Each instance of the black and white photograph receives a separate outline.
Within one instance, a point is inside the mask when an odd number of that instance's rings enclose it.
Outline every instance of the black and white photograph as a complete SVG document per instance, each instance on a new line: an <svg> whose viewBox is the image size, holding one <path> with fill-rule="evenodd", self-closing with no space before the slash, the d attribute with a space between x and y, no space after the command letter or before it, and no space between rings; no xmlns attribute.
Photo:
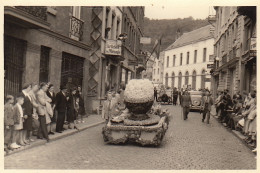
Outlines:
<svg viewBox="0 0 260 173"><path fill-rule="evenodd" d="M2 93L4 98L2 115L3 167L4 171L17 170L72 170L101 170L105 171L118 170L173 170L238 170L257 171L257 59L257 1L251 0L241 2L231 1L227 4L204 1L174 0L150 1L134 3L124 3L116 1L111 6L108 2L93 4L83 1L75 3L49 3L32 5L26 2L2 5L3 19L2 73L4 78Z"/></svg>

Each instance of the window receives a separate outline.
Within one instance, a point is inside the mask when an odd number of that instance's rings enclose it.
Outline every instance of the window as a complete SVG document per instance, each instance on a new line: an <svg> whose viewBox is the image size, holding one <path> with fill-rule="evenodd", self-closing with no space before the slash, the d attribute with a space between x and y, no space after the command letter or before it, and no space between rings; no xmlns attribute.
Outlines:
<svg viewBox="0 0 260 173"><path fill-rule="evenodd" d="M180 89L182 86L182 73L180 71L178 78L178 88Z"/></svg>
<svg viewBox="0 0 260 173"><path fill-rule="evenodd" d="M204 89L205 87L205 70L203 70L201 76L201 89Z"/></svg>
<svg viewBox="0 0 260 173"><path fill-rule="evenodd" d="M50 48L43 46L41 46L40 64L40 68L39 81L42 82L48 82L49 80L49 62Z"/></svg>
<svg viewBox="0 0 260 173"><path fill-rule="evenodd" d="M158 76L159 74L159 67L158 69Z"/></svg>
<svg viewBox="0 0 260 173"><path fill-rule="evenodd" d="M169 67L169 56L167 56L167 67Z"/></svg>
<svg viewBox="0 0 260 173"><path fill-rule="evenodd" d="M174 88L175 82L175 74L176 73L172 72L172 88Z"/></svg>
<svg viewBox="0 0 260 173"><path fill-rule="evenodd" d="M168 73L166 73L165 80L165 86L168 87Z"/></svg>
<svg viewBox="0 0 260 173"><path fill-rule="evenodd" d="M81 7L79 6L73 6L73 16L79 19L80 19Z"/></svg>
<svg viewBox="0 0 260 173"><path fill-rule="evenodd" d="M156 73L156 69L154 69L154 76Z"/></svg>
<svg viewBox="0 0 260 173"><path fill-rule="evenodd" d="M187 64L189 64L189 52L187 52Z"/></svg>
<svg viewBox="0 0 260 173"><path fill-rule="evenodd" d="M197 61L197 50L194 50L194 63L198 62Z"/></svg>
<svg viewBox="0 0 260 173"><path fill-rule="evenodd" d="M203 50L203 62L206 62L207 49L205 47Z"/></svg>
<svg viewBox="0 0 260 173"><path fill-rule="evenodd" d="M196 71L193 71L192 76L192 89L195 90L196 88Z"/></svg>
<svg viewBox="0 0 260 173"><path fill-rule="evenodd" d="M182 65L182 61L183 57L182 56L183 54L181 52L180 57L180 65Z"/></svg>
<svg viewBox="0 0 260 173"><path fill-rule="evenodd" d="M189 81L189 74L188 70L185 74L185 85L188 85Z"/></svg>
<svg viewBox="0 0 260 173"><path fill-rule="evenodd" d="M176 57L177 56L173 55L173 66L175 66L175 63Z"/></svg>

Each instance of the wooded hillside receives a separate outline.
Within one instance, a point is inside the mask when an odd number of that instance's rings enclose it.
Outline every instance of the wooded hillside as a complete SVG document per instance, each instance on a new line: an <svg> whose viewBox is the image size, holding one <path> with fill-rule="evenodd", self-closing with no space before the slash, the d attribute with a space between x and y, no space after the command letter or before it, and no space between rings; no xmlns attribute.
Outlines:
<svg viewBox="0 0 260 173"><path fill-rule="evenodd" d="M159 37L163 34L161 50L162 51L165 49L175 41L176 35L176 31L179 29L182 33L189 32L204 26L208 25L207 19L203 20L199 19L196 20L191 17L186 18L182 19L178 18L179 19L168 19L158 20L150 19L145 17L144 22L144 35L147 37L151 37L153 42L149 45L144 45L144 49L143 50L151 52L154 44L155 40L161 38Z"/></svg>

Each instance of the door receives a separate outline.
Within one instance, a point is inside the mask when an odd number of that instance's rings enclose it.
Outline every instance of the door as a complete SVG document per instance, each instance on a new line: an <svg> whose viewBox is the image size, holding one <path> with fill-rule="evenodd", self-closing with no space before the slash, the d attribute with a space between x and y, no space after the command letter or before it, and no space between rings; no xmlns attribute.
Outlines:
<svg viewBox="0 0 260 173"><path fill-rule="evenodd" d="M21 91L22 87L22 81L24 69L24 61L26 46L26 41L14 38L15 37L6 36L5 34L4 39L4 68L5 72L4 77L4 94L5 96L9 94L15 96Z"/></svg>
<svg viewBox="0 0 260 173"><path fill-rule="evenodd" d="M61 83L62 85L66 85L69 90L76 86L81 85L82 87L83 77L83 72L84 58L74 55L64 52L62 54L62 60L61 79Z"/></svg>

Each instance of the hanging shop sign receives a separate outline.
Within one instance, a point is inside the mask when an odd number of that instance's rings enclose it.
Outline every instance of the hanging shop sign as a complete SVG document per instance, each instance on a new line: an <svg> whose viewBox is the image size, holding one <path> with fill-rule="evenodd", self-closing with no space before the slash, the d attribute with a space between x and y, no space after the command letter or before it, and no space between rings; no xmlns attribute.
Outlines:
<svg viewBox="0 0 260 173"><path fill-rule="evenodd" d="M207 64L207 68L209 69L213 69L214 68L214 64Z"/></svg>
<svg viewBox="0 0 260 173"><path fill-rule="evenodd" d="M119 40L106 40L105 49L105 54L108 55L121 55L122 49L122 42Z"/></svg>
<svg viewBox="0 0 260 173"><path fill-rule="evenodd" d="M151 38L147 37L141 37L140 42L142 44L151 44Z"/></svg>

